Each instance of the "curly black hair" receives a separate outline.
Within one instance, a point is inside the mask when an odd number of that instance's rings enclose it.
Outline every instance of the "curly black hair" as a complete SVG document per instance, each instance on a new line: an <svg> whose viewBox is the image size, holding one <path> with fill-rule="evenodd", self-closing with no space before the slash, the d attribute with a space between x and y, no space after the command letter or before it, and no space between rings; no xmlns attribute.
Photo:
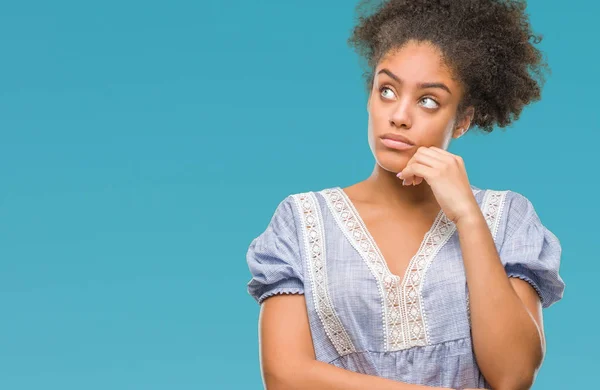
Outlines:
<svg viewBox="0 0 600 390"><path fill-rule="evenodd" d="M519 118L524 106L541 98L541 89L545 81L544 71L550 71L544 55L534 44L539 44L543 37L532 32L526 9L526 2L517 0L394 0L383 1L363 0L356 5L357 22L347 43L368 63L364 75L368 95L373 87L374 71L378 63L392 50L400 48L410 40L431 42L440 49L445 62L450 68L455 78L465 87L465 93L458 110L459 116L468 105L475 108L472 124L488 134L495 126L506 127Z"/></svg>

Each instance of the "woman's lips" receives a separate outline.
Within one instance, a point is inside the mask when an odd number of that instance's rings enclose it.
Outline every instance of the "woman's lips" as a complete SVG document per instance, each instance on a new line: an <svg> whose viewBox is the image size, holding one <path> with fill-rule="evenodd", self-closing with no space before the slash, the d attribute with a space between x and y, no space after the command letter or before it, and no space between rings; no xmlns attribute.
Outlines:
<svg viewBox="0 0 600 390"><path fill-rule="evenodd" d="M407 150L413 148L415 145L408 144L403 142L394 140L387 138L382 138L381 140L384 145L390 148L398 150Z"/></svg>

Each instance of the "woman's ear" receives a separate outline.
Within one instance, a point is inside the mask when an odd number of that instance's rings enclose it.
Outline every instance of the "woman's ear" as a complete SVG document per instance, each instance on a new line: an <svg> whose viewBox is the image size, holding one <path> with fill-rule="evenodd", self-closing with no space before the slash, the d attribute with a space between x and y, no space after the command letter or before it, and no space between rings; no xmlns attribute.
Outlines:
<svg viewBox="0 0 600 390"><path fill-rule="evenodd" d="M471 125L472 120L474 116L474 107L468 107L465 111L461 116L460 120L456 123L455 129L453 133L453 138L459 138L468 131Z"/></svg>

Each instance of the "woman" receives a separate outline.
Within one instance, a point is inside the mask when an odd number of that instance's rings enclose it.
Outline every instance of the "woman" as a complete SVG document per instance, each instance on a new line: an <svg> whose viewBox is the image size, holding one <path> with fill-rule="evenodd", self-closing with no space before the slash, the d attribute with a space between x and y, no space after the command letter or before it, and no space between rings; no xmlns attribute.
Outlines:
<svg viewBox="0 0 600 390"><path fill-rule="evenodd" d="M368 138L376 163L371 176L346 188L334 187L290 195L280 202L266 230L251 242L246 258L252 275L247 291L261 304L260 347L264 382L268 389L378 389L469 388L524 389L531 387L545 352L542 311L563 297L564 283L558 273L562 248L557 238L541 222L529 199L514 191L477 188L469 183L463 159L447 151L450 142L462 136L473 125L484 131L511 124L527 104L539 99L544 65L522 2L493 0L402 0L385 2L360 20L349 41L369 62L367 77L369 125Z"/></svg>

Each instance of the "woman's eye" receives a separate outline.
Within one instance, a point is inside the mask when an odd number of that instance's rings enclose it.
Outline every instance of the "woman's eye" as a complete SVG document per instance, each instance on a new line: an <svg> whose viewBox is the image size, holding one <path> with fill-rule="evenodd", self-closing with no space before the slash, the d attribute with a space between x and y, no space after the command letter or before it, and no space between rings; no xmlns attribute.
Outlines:
<svg viewBox="0 0 600 390"><path fill-rule="evenodd" d="M428 100L430 102L429 105L425 104L424 106L427 108L434 109L438 107L438 103L436 101L429 97L426 97L422 99L422 102L424 102Z"/></svg>
<svg viewBox="0 0 600 390"><path fill-rule="evenodd" d="M392 90L388 87L383 86L385 87L380 88L380 95L386 99L392 99L395 95ZM439 105L435 100L429 97L426 97L421 100L422 102L426 102L424 105L426 108L433 109L437 108ZM389 91L389 95L388 93L386 97L385 91Z"/></svg>
<svg viewBox="0 0 600 390"><path fill-rule="evenodd" d="M386 90L391 91L389 92L393 91L389 88L387 87L382 87L380 90L381 94L382 93ZM387 97L382 95L385 98L391 98L392 96ZM392 93L393 95L393 92Z"/></svg>

